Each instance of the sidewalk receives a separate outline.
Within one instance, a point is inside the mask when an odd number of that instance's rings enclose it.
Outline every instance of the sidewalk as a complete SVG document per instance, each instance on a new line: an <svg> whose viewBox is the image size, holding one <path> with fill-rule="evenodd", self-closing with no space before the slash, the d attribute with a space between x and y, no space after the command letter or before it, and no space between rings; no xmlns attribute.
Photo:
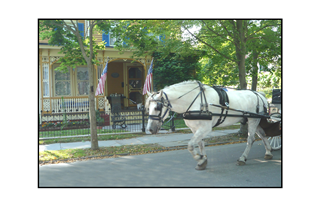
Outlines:
<svg viewBox="0 0 320 207"><path fill-rule="evenodd" d="M191 133L187 134L177 133L167 133L165 134L161 133L154 135L147 135L140 137L129 139L117 140L99 141L99 147L109 147L114 146L131 145L154 144L159 144L165 147L171 147L178 146L187 145L191 138L193 134ZM50 144L46 145L39 145L39 151L54 150L70 149L81 148L90 148L91 144L90 140L85 142L63 143ZM209 138L217 136L222 136L227 135L233 133L237 133L240 129L232 129L230 130L216 130L209 133L205 138Z"/></svg>

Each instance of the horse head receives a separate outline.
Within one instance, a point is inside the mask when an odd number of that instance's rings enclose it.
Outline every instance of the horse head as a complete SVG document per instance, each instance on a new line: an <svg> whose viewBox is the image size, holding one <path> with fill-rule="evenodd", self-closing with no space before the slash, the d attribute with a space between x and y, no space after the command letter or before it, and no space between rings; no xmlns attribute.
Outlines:
<svg viewBox="0 0 320 207"><path fill-rule="evenodd" d="M146 108L149 112L149 116L147 128L152 134L157 134L160 129L162 125L164 120L168 117L171 106L169 101L166 95L163 98L163 94L165 94L161 89L160 92L154 93L147 92L148 96L147 100L146 101Z"/></svg>

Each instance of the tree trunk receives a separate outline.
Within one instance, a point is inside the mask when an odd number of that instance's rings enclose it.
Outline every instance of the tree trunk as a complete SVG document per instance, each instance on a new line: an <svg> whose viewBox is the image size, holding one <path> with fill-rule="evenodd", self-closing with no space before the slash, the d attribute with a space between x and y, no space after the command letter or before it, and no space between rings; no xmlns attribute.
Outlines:
<svg viewBox="0 0 320 207"><path fill-rule="evenodd" d="M95 114L95 99L94 84L93 67L90 61L87 63L89 74L89 116L90 122L91 140L91 149L93 150L97 150L99 149L97 135L96 112Z"/></svg>
<svg viewBox="0 0 320 207"><path fill-rule="evenodd" d="M240 89L247 89L246 74L245 62L246 48L246 42L245 33L247 29L246 26L245 21L247 20L237 20L236 25L235 41L236 45L236 54L238 63L239 75Z"/></svg>
<svg viewBox="0 0 320 207"><path fill-rule="evenodd" d="M247 89L246 75L245 62L245 55L239 54L240 60L238 63L239 73L239 79L240 85L240 89Z"/></svg>
<svg viewBox="0 0 320 207"><path fill-rule="evenodd" d="M258 69L257 62L258 64L257 57L258 59L258 54L254 48L253 53L253 66L252 71L253 69L252 74L252 85L251 90L256 91L257 89L257 85L258 73Z"/></svg>
<svg viewBox="0 0 320 207"><path fill-rule="evenodd" d="M96 121L95 106L95 102L94 81L94 77L92 61L93 55L92 35L92 31L93 27L91 21L89 21L90 33L90 54L88 58L87 55L84 49L84 46L78 29L76 26L76 32L74 33L76 36L78 40L82 54L87 64L89 75L89 120L90 124L91 140L91 149L93 150L97 150L99 149L97 135L97 126Z"/></svg>
<svg viewBox="0 0 320 207"><path fill-rule="evenodd" d="M246 48L246 41L245 34L247 30L246 20L237 20L236 23L235 44L236 42L236 55L238 60L239 78L240 85L240 89L247 89L246 74L245 62ZM248 136L248 123L244 124L240 123L240 129L238 133L242 134L244 136Z"/></svg>

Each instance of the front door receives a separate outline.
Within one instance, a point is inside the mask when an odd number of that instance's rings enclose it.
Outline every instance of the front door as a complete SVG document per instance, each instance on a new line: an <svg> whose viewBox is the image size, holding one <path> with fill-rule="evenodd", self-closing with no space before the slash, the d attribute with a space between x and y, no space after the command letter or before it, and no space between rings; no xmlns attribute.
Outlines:
<svg viewBox="0 0 320 207"><path fill-rule="evenodd" d="M138 105L136 104L142 103L143 105L143 94L142 96L143 88L143 67L141 66L128 66L127 68L128 80L127 84L128 90L128 99L129 97L128 106L131 107L135 107Z"/></svg>

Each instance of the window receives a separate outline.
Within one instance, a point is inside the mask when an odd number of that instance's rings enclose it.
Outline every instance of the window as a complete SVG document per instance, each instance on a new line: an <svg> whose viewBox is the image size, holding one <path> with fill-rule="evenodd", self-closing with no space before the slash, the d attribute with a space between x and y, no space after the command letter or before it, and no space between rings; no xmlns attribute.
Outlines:
<svg viewBox="0 0 320 207"><path fill-rule="evenodd" d="M116 39L116 35L115 37L110 31L108 34L104 32L103 32L102 36L102 40L105 41L105 46L115 46Z"/></svg>
<svg viewBox="0 0 320 207"><path fill-rule="evenodd" d="M115 41L116 43L117 39L116 35L111 32L107 32L103 31L102 37L102 41L105 41L105 46L107 47L111 46L115 46ZM110 27L112 27L113 28L117 26L114 25ZM127 43L123 42L124 45L127 45L125 44Z"/></svg>
<svg viewBox="0 0 320 207"><path fill-rule="evenodd" d="M77 90L78 95L88 95L89 93L89 77L88 68L84 67L77 67Z"/></svg>
<svg viewBox="0 0 320 207"><path fill-rule="evenodd" d="M59 66L58 64L54 64L53 66L54 74L54 82L55 96L70 96L71 94L71 86L70 73L70 69L67 70L69 71L65 73L60 71L54 70Z"/></svg>
<svg viewBox="0 0 320 207"><path fill-rule="evenodd" d="M49 97L49 64L47 63L43 63L43 68L42 66L43 72L43 97Z"/></svg>

